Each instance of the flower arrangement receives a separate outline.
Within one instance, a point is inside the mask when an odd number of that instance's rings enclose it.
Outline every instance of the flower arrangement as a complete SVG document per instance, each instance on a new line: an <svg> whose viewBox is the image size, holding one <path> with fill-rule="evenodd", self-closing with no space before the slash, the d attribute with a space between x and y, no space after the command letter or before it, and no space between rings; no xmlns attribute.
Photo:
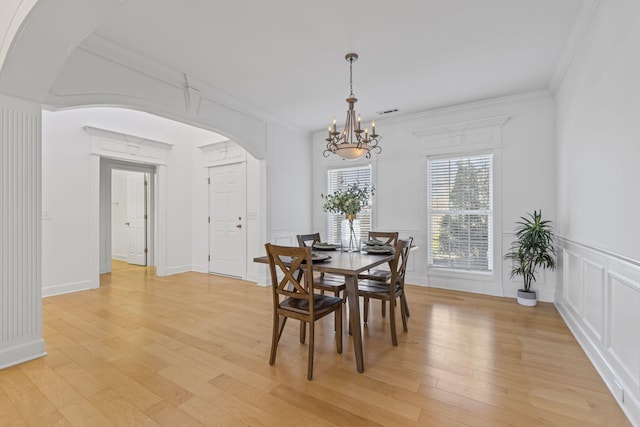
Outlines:
<svg viewBox="0 0 640 427"><path fill-rule="evenodd" d="M326 195L321 195L325 200L323 207L324 211L343 214L349 216L354 216L362 211L362 209L368 206L370 197L373 196L375 188L367 183L362 185L356 182L348 185L343 189L338 190L332 194Z"/></svg>
<svg viewBox="0 0 640 427"><path fill-rule="evenodd" d="M359 227L354 228L354 220L357 214L369 205L369 199L374 193L374 186L367 183L362 185L358 182L347 185L345 188L339 190L327 196L321 195L325 200L323 207L324 211L346 215L346 219L342 224L348 223L348 228L342 230L343 250L350 252L354 252L359 251Z"/></svg>

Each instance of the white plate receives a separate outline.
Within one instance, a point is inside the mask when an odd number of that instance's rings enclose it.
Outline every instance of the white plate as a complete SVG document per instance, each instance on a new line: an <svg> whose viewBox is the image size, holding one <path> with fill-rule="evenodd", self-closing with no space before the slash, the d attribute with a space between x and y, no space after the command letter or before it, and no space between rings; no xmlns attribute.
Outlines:
<svg viewBox="0 0 640 427"><path fill-rule="evenodd" d="M326 251L331 251L336 250L340 248L340 245L320 242L313 245L313 249L317 250Z"/></svg>
<svg viewBox="0 0 640 427"><path fill-rule="evenodd" d="M373 246L365 249L366 253L377 254L391 254L393 249L391 246L387 246L381 245L378 247Z"/></svg>

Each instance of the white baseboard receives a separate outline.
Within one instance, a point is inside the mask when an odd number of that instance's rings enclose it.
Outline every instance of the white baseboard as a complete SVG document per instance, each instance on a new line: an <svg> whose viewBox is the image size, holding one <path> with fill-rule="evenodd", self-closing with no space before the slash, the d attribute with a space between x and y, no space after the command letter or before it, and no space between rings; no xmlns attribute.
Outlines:
<svg viewBox="0 0 640 427"><path fill-rule="evenodd" d="M206 265L192 265L191 267L191 271L201 273L208 273L208 266Z"/></svg>
<svg viewBox="0 0 640 427"><path fill-rule="evenodd" d="M71 283L55 285L47 285L43 286L42 293L42 297L49 297L64 294L81 291L92 289L94 289L91 283L88 279L87 281L82 281Z"/></svg>
<svg viewBox="0 0 640 427"><path fill-rule="evenodd" d="M405 283L419 286L428 287L429 287L429 284L427 278L422 275L416 275L407 273L405 280Z"/></svg>
<svg viewBox="0 0 640 427"><path fill-rule="evenodd" d="M0 370L12 366L16 365L41 357L48 355L45 350L45 342L41 337L30 341L20 343L0 350Z"/></svg>
<svg viewBox="0 0 640 427"><path fill-rule="evenodd" d="M167 267L166 272L166 276L171 275L188 272L193 271L191 265L185 265L183 266Z"/></svg>
<svg viewBox="0 0 640 427"><path fill-rule="evenodd" d="M617 378L615 371L607 361L606 358L585 332L581 325L580 320L575 318L571 311L563 304L556 303L555 305L564 321L605 383L623 411L630 421L635 426L640 426L640 402L636 399L634 395L625 389L623 381Z"/></svg>

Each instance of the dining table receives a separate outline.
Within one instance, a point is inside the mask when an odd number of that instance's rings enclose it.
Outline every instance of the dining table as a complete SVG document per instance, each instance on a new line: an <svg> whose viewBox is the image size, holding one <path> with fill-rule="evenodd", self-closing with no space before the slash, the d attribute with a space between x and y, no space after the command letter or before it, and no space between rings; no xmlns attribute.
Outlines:
<svg viewBox="0 0 640 427"><path fill-rule="evenodd" d="M313 262L313 268L314 272L321 272L344 276L347 296L347 302L349 310L349 319L357 370L360 373L364 372L364 356L362 334L362 330L358 292L358 275L366 271L382 264L388 263L393 260L393 253L372 254L360 251L358 252L344 252L338 249L334 251L322 251L323 256L328 254L329 258L321 257L321 261ZM253 262L269 264L267 256L255 257Z"/></svg>

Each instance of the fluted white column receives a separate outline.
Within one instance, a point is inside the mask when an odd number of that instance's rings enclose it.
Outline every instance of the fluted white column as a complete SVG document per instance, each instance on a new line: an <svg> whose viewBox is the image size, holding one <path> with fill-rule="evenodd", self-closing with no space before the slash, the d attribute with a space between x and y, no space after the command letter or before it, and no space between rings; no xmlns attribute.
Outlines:
<svg viewBox="0 0 640 427"><path fill-rule="evenodd" d="M44 355L45 351L42 336L41 271L41 105L0 95L0 368L9 366Z"/></svg>

